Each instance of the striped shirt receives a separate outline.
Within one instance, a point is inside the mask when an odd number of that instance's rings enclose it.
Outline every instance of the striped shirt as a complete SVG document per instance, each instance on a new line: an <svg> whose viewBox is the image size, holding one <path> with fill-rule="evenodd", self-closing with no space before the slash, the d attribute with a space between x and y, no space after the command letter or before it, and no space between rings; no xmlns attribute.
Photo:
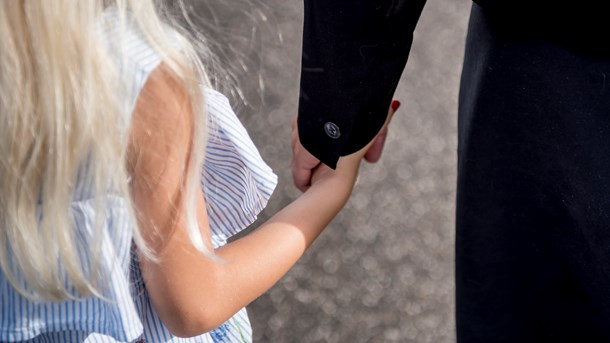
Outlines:
<svg viewBox="0 0 610 343"><path fill-rule="evenodd" d="M219 327L206 334L188 339L175 337L166 329L152 307L135 254L132 241L134 225L129 216L125 200L113 195L107 195L108 210L105 235L103 239L103 267L107 272L109 284L103 294L104 300L96 297L58 303L33 301L22 296L15 290L0 270L0 342L188 342L252 342L251 328L245 308L241 310ZM223 246L229 238L255 221L258 214L265 206L277 183L277 177L265 163L242 125L234 113L226 97L214 90L203 89L208 119L208 139L204 164L201 169L202 181L201 185L206 198L213 247ZM149 75L161 62L161 58L146 42L136 29L131 29L121 38L127 57L121 62L129 91L125 103L128 108L125 112L131 113L137 98ZM86 239L91 236L94 214L93 200L88 197L86 184L80 177L73 207L75 229ZM103 33L107 37L114 37L109 25ZM86 167L81 173L86 181ZM122 125L128 126L129 118Z"/></svg>

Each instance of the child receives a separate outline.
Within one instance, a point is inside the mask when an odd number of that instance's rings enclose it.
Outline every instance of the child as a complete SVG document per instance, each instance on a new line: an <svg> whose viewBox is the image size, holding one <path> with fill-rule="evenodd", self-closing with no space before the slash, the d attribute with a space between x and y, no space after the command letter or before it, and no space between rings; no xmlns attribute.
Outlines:
<svg viewBox="0 0 610 343"><path fill-rule="evenodd" d="M251 341L251 331L244 307L272 286L298 259L347 201L357 176L359 164L368 148L341 159L335 171L321 165L316 171L310 189L251 234L226 245L227 238L252 223L267 202L277 179L261 158L223 96L207 87L207 77L192 46L176 31L162 25L151 0L109 1L30 0L24 1L1 0L0 5L0 241L0 342L30 341L87 342L181 341L216 342Z"/></svg>

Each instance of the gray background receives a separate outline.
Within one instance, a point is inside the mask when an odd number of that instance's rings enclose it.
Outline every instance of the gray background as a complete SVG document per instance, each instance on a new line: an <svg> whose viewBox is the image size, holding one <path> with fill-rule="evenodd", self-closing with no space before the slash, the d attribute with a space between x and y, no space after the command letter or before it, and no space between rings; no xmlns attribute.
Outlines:
<svg viewBox="0 0 610 343"><path fill-rule="evenodd" d="M248 307L257 342L454 342L454 208L456 169L456 120L458 86L470 0L428 0L417 29L410 58L395 97L403 103L392 122L383 159L376 165L363 165L360 179L348 204L294 268L268 292ZM231 71L228 79L235 109L266 160L279 176L280 183L268 206L254 227L299 195L290 177L290 123L297 109L302 19L302 0L236 0L214 3L190 0L202 31L215 38L214 52L220 56L220 63Z"/></svg>

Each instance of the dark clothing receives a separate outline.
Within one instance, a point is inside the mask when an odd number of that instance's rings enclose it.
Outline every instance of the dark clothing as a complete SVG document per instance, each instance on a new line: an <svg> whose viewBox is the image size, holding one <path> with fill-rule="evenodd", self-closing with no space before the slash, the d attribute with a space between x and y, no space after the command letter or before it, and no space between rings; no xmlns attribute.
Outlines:
<svg viewBox="0 0 610 343"><path fill-rule="evenodd" d="M459 342L610 342L610 60L574 51L545 40L516 33L475 6L471 15L460 94L459 122L456 260L457 333Z"/></svg>
<svg viewBox="0 0 610 343"><path fill-rule="evenodd" d="M610 342L610 82L610 34L601 2L585 5L561 0L515 1L479 0L484 9L474 4L468 35L460 95L459 118L456 259L456 306L458 342ZM302 88L299 115L299 135L304 146L325 163L333 166L339 156L358 150L374 137L382 123L411 45L413 30L424 4L423 0L370 1L366 0L306 0ZM337 124L329 132L327 123Z"/></svg>
<svg viewBox="0 0 610 343"><path fill-rule="evenodd" d="M339 157L359 150L375 136L385 121L391 100L405 65L412 40L412 34L426 0L403 1L306 0L301 81L298 122L300 140L304 147L326 164L334 168Z"/></svg>
<svg viewBox="0 0 610 343"><path fill-rule="evenodd" d="M327 165L334 167L339 157L357 151L368 143L382 127L391 99L406 63L413 37L413 32L426 0L305 0L301 85L298 122L300 139L303 146ZM531 36L539 36L558 45L592 53L609 55L608 30L609 17L604 1L583 0L576 5L572 0L475 0L493 14L496 21L505 21L509 30Z"/></svg>

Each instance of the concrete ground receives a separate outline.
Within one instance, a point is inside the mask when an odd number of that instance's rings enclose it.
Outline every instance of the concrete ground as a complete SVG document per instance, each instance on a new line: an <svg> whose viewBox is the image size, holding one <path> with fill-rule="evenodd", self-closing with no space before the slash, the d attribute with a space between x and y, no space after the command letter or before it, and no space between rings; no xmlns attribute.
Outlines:
<svg viewBox="0 0 610 343"><path fill-rule="evenodd" d="M395 97L403 103L392 122L384 156L378 164L363 166L360 180L348 204L296 266L268 292L249 306L256 342L454 342L454 207L456 172L457 95L470 0L428 0L417 29L410 58ZM280 183L259 223L300 194L292 185L290 173L290 123L297 108L302 16L302 0L236 0L212 5L190 0L199 18L202 29L217 37L221 64L231 66L231 79L238 84L241 92L232 92L236 110L265 159L279 175Z"/></svg>

